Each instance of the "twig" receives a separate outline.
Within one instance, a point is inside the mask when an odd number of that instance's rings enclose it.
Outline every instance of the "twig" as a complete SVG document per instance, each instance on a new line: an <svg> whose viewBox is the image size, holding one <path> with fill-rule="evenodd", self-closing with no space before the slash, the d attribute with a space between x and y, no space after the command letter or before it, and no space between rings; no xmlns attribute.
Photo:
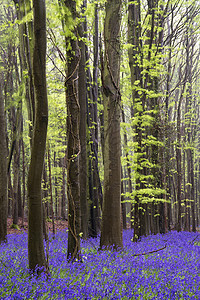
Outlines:
<svg viewBox="0 0 200 300"><path fill-rule="evenodd" d="M139 256L151 254L162 250L166 248L167 247L165 244L165 246L156 250L151 251L137 254L132 255L134 256Z"/></svg>
<svg viewBox="0 0 200 300"><path fill-rule="evenodd" d="M191 244L199 237L199 233L193 240L188 243Z"/></svg>
<svg viewBox="0 0 200 300"><path fill-rule="evenodd" d="M66 78L65 74L61 71L63 70L60 70L52 58L47 54L47 56L51 61L54 66L60 73L64 78Z"/></svg>
<svg viewBox="0 0 200 300"><path fill-rule="evenodd" d="M2 259L0 259L0 263L7 269L12 273L15 274L12 268L8 266L4 263ZM8 273L8 277L11 279L12 278Z"/></svg>

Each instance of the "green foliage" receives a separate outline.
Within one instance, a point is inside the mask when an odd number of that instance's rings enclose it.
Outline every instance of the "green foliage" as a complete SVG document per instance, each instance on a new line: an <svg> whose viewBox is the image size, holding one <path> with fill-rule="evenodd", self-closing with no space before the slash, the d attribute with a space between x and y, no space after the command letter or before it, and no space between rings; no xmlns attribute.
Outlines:
<svg viewBox="0 0 200 300"><path fill-rule="evenodd" d="M33 21L33 11L32 10L27 13L26 14L21 20L16 20L16 24L20 25L26 23Z"/></svg>
<svg viewBox="0 0 200 300"><path fill-rule="evenodd" d="M168 194L166 183L162 180L176 182L177 173L176 160L176 150L180 149L182 156L182 178L186 178L185 186L182 187L182 193L191 206L190 197L184 195L186 189L193 189L192 183L187 181L189 170L187 163L187 156L190 150L194 161L196 182L198 178L199 150L199 106L200 102L199 91L199 54L198 50L199 24L198 10L197 4L193 1L182 2L177 4L175 0L169 1L169 7L165 11L166 1L159 1L154 13L154 27L152 27L152 16L147 9L148 5L141 5L141 22L136 29L141 25L141 35L139 39L139 46L127 41L128 5L138 5L138 1L122 2L122 16L121 41L120 90L125 118L125 122L121 123L122 156L121 160L124 173L123 182L125 186L125 202L134 202L137 195L142 203L163 202ZM99 19L100 41L104 44L103 33L106 0L88 2L85 12L82 8L83 0L76 1L78 17L74 18L68 8L54 1L47 0L46 4L47 12L47 79L49 111L48 136L52 166L53 194L55 198L55 189L61 194L63 180L63 169L62 164L67 150L66 139L66 98L64 85L66 78L66 38L76 38L73 32L76 27L87 19L87 37L80 38L87 44L89 57L85 67L92 70L93 55L94 11L96 3L99 9ZM29 127L31 123L28 119L28 114L25 102L26 92L25 81L28 77L28 70L20 70L20 60L18 56L19 40L18 26L32 22L32 10L19 21L16 20L16 13L13 2L1 0L0 25L0 41L1 47L0 70L4 75L6 111L8 122L7 130L9 148L12 135L12 129L9 122L11 108L15 112L20 102L23 102L23 137L25 148L25 168L30 164L30 146ZM177 107L181 98L181 138L179 143L177 139ZM99 88L98 117L103 113L103 102L101 98L101 77L99 64L98 82ZM100 144L98 155L101 182L103 182L103 160ZM135 72L136 66L139 70L140 76L131 82L131 67ZM133 189L132 194L128 190L128 182L129 178ZM133 63L129 65L129 59L128 54L133 51L132 59ZM93 122L88 130L88 134L97 126ZM94 153L90 153L90 159L95 160ZM43 187L43 191L47 193L49 186ZM127 169L130 170L131 180L127 175ZM13 88L9 86L9 77L13 84ZM173 18L170 7L174 5ZM186 61L187 55L191 56L189 63ZM190 47L187 50L187 34ZM164 178L163 173L167 168L168 172ZM49 195L42 200L49 201ZM160 23L162 16L166 22ZM176 199L176 191L171 196ZM65 17L65 25L63 29L63 21ZM153 38L150 42L151 30ZM125 145L125 135L128 139ZM69 43L67 51L71 49ZM162 43L158 42L161 36ZM56 159L53 164L54 154ZM189 8L190 14L186 14Z"/></svg>
<svg viewBox="0 0 200 300"><path fill-rule="evenodd" d="M11 227L13 229L15 229L20 230L19 226L16 224L12 224Z"/></svg>

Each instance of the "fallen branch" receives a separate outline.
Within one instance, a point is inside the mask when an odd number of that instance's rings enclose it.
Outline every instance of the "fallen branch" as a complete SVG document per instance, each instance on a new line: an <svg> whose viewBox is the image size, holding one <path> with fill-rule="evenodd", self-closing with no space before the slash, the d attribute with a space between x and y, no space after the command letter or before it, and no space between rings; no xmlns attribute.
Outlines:
<svg viewBox="0 0 200 300"><path fill-rule="evenodd" d="M200 235L198 234L193 240L189 242L189 244L193 244L193 243Z"/></svg>
<svg viewBox="0 0 200 300"><path fill-rule="evenodd" d="M156 250L151 251L137 254L132 255L134 256L139 256L146 255L161 251L162 250L166 248L167 247L165 244L165 246Z"/></svg>
<svg viewBox="0 0 200 300"><path fill-rule="evenodd" d="M7 269L12 273L15 274L13 269L5 264L3 260L0 258L0 263ZM9 273L8 276L10 279L12 278Z"/></svg>

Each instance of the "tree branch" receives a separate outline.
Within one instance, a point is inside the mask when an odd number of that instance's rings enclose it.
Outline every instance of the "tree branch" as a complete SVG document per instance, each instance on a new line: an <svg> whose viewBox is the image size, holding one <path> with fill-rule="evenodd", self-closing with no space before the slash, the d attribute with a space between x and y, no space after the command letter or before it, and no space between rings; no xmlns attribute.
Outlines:
<svg viewBox="0 0 200 300"><path fill-rule="evenodd" d="M152 251L140 253L139 254L135 254L133 255L134 257L139 256L141 256L150 254L161 251L162 250L166 248L168 246L166 245L163 247Z"/></svg>

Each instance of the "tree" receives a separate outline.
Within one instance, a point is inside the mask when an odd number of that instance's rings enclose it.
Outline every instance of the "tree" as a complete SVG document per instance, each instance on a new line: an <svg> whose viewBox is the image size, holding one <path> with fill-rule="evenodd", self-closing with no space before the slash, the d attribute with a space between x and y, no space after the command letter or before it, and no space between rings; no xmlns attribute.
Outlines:
<svg viewBox="0 0 200 300"><path fill-rule="evenodd" d="M76 10L76 1L65 0L65 9L67 13L64 16L64 28L72 24L73 28L68 37L66 30L65 32L66 38L65 37L66 45L67 68L65 84L66 92L67 118L67 184L68 206L68 251L67 255L70 260L80 259L80 189L79 168L80 142L79 134L80 114L80 108L78 92L78 72L80 60L80 51L77 38L77 27L74 26L77 15ZM69 24L69 19L73 23Z"/></svg>
<svg viewBox="0 0 200 300"><path fill-rule="evenodd" d="M1 135L0 142L0 243L6 241L7 235L7 182L7 155L6 136L6 130L5 113L4 106L3 91L2 93L3 87L3 80L2 75L1 73L0 82L0 137Z"/></svg>
<svg viewBox="0 0 200 300"><path fill-rule="evenodd" d="M106 13L104 27L104 40L105 44L104 61L104 68L102 76L102 80L104 104L104 192L102 218L102 225L100 243L100 248L102 249L114 246L116 248L123 246L122 240L121 217L121 160L120 162L121 152L120 125L120 96L119 83L120 75L119 77L120 65L120 36L121 14L121 0L108 0L106 4Z"/></svg>
<svg viewBox="0 0 200 300"><path fill-rule="evenodd" d="M85 238L89 235L96 237L99 233L102 219L101 245L106 247L121 244L120 195L123 202L123 226L126 227L126 212L132 216L134 231L134 241L138 240L140 236L169 230L172 225L179 230L186 229L195 231L199 221L199 191L198 184L200 180L199 161L199 67L200 52L198 47L199 9L196 1L182 1L140 0L123 2L122 9L128 9L128 13L121 14L121 1L108 1L104 10L105 1L67 1L59 0L59 2L48 1L47 8L48 19L47 32L48 36L47 53L47 73L49 112L48 128L49 150L49 158L54 156L54 165L49 164L51 177L47 168L43 172L43 182L42 197L45 202L48 217L51 217L49 199L55 208L56 217L66 219L67 192L69 201L69 256L79 259L80 243L80 230ZM9 216L15 216L14 224L20 215L17 198L21 192L20 179L23 174L23 187L25 182L33 139L32 130L35 120L35 93L33 89L33 39L32 0L13 0L13 7L4 5L4 9L0 13L1 43L0 52L3 81L3 94L6 112L6 125L8 161L8 198ZM122 146L122 164L123 181L120 181L120 142ZM122 141L120 141L119 117L122 108ZM102 36L104 11L106 15L104 32ZM104 189L104 206L102 194L101 184ZM119 64L121 75L119 90ZM31 163L33 170L38 163ZM25 209L25 219L27 203L23 201ZM23 199L27 191L23 188ZM81 230L78 222L81 216ZM102 70L100 79L99 64ZM61 19L64 25L62 33ZM103 219L100 218L103 207Z"/></svg>
<svg viewBox="0 0 200 300"><path fill-rule="evenodd" d="M33 72L36 108L32 147L31 152L31 158L28 175L28 181L27 185L28 193L28 205L29 209L28 222L28 248L29 266L30 270L35 270L38 266L47 270L47 263L45 257L43 241L43 230L42 223L43 225L42 209L41 184L44 161L46 141L48 118L48 106L46 82L46 12L45 1L39 0L33 0L34 26L34 40L33 63Z"/></svg>
<svg viewBox="0 0 200 300"><path fill-rule="evenodd" d="M143 184L141 181L141 174L143 169L141 166L141 160L144 159L144 155L142 153L142 139L141 118L142 112L144 108L141 99L141 97L136 89L132 89L132 97L133 103L131 106L131 117L136 119L134 130L136 134L135 140L136 144L135 151L136 155L135 172L135 178L136 176L135 185L135 190L136 192L134 202L134 235L133 240L136 241L139 239L140 233L140 226L139 211L140 199L138 191L142 188ZM139 86L143 86L142 82L141 69L140 67L142 59L141 48L141 22L140 1L138 0L137 3L133 3L130 1L128 8L129 13L128 16L128 40L131 46L128 53L129 55L129 63L131 74L131 83L133 87L136 81L140 82Z"/></svg>
<svg viewBox="0 0 200 300"><path fill-rule="evenodd" d="M79 37L79 47L81 52L81 56L79 66L79 72L78 77L79 75L78 86L79 93L80 113L80 128L79 126L80 144L81 149L80 156L80 193L81 197L80 201L81 213L81 231L83 234L83 238L88 238L88 219L87 186L87 149L86 126L86 119L87 115L86 106L86 99L87 95L86 84L86 72L85 67L86 63L85 50L85 43L82 38L85 38L84 26L86 21L79 24L78 29ZM86 8L86 1L84 1L82 10L83 14Z"/></svg>
<svg viewBox="0 0 200 300"><path fill-rule="evenodd" d="M97 118L98 86L98 71L99 49L99 23L98 8L98 4L96 3L93 9L94 9L93 49L93 71L92 73L89 64L86 71L87 79L87 111L88 141L88 145L87 149L88 155L88 187L89 209L89 235L96 238L100 230L100 207L102 210L102 191L101 184L99 176L98 157L98 122ZM91 61L90 52L88 46L86 44L86 61ZM88 32L87 25L86 25L85 31Z"/></svg>

